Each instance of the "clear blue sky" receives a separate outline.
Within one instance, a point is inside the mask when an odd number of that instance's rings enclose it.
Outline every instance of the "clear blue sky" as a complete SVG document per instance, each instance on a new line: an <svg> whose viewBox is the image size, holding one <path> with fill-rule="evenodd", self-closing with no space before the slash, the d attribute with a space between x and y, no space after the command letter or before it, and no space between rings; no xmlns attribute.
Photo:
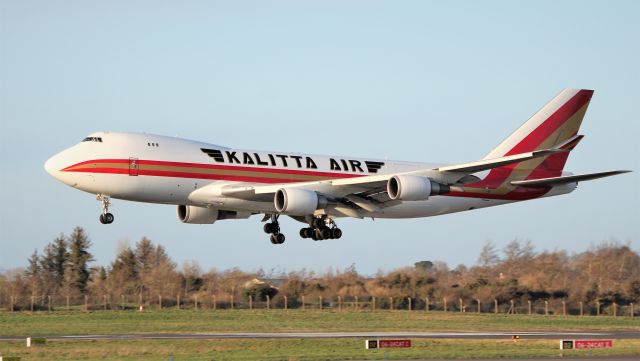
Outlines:
<svg viewBox="0 0 640 361"><path fill-rule="evenodd" d="M640 170L638 158L640 84L640 2L634 1L320 1L316 2L90 1L0 1L0 159L2 163L0 195L0 270L24 265L30 253L78 225L89 231L98 265L110 262L122 242L134 243L144 235L165 246L176 261L196 260L204 269L238 267L246 270L343 268L353 263L365 274L411 264L420 260L442 260L452 265L473 264L486 239L501 247L514 238L531 240L537 249L580 251L604 240L616 239L640 251ZM43 163L50 156L97 130L137 131L179 136L237 147L452 163L478 160L564 87L583 87L597 90L580 132L587 136L570 158L567 169L578 172L631 168L635 173L581 184L576 192L566 196L432 218L409 220L339 220L345 235L340 241L313 242L296 237L301 224L287 219L281 224L289 237L284 246L273 247L262 232L259 217L200 226L178 223L174 207L114 201L115 223L107 227L98 223L99 204L92 196L59 183L44 172Z"/></svg>

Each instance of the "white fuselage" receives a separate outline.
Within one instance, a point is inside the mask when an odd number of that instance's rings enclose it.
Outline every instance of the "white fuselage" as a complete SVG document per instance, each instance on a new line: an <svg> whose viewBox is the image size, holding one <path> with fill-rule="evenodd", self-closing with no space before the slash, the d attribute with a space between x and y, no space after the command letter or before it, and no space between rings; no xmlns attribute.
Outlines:
<svg viewBox="0 0 640 361"><path fill-rule="evenodd" d="M346 157L336 157L283 152L275 152L233 149L217 145L171 137L133 133L99 132L91 135L81 142L57 154L46 162L45 168L52 176L66 184L89 193L106 195L119 199L142 202L181 205L198 205L189 199L189 194L207 185L240 183L259 184L285 184L405 172L438 166L430 164ZM366 217L397 218L425 217L480 208L512 202L516 200L440 195L421 201L405 201L393 206L367 213ZM220 196L213 202L218 209L255 213L276 213L273 201L251 201L240 198ZM560 194L572 191L575 186L553 188L543 196Z"/></svg>

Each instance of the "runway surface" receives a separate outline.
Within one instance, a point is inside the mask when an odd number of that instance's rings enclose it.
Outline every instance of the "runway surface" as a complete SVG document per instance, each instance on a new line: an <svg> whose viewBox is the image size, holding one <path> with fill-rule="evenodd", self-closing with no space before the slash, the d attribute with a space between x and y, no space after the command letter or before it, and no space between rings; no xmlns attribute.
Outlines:
<svg viewBox="0 0 640 361"><path fill-rule="evenodd" d="M510 339L516 334L522 339L640 339L640 331L615 332L521 332L514 332L292 332L228 333L202 333L168 334L157 333L149 334L122 334L100 335L73 335L39 336L52 340L152 340L156 339L169 340L249 339L316 339L339 338L380 338L439 339ZM9 341L24 340L28 335L23 336L0 336L0 341Z"/></svg>

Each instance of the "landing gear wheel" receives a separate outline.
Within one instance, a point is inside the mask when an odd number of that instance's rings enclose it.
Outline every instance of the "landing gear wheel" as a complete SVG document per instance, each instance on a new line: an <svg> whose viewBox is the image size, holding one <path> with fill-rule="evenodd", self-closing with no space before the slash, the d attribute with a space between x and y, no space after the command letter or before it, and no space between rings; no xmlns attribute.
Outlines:
<svg viewBox="0 0 640 361"><path fill-rule="evenodd" d="M324 227L326 228L321 229L319 233L320 233L321 238L326 240L331 238L332 233L331 229Z"/></svg>
<svg viewBox="0 0 640 361"><path fill-rule="evenodd" d="M280 244L284 243L285 239L284 234L280 233L280 229L278 220L279 214L271 214L271 222L264 224L263 229L264 232L270 234L270 240L272 244Z"/></svg>
<svg viewBox="0 0 640 361"><path fill-rule="evenodd" d="M325 219L323 218L317 218L315 219L314 220L312 226L317 229L320 229L326 226L325 223Z"/></svg>
<svg viewBox="0 0 640 361"><path fill-rule="evenodd" d="M331 238L336 239L337 239L341 238L342 234L342 231L338 228L336 227L331 230Z"/></svg>
<svg viewBox="0 0 640 361"><path fill-rule="evenodd" d="M273 228L277 228L271 223L265 223L263 227L264 232L268 234L271 233L275 233L275 229Z"/></svg>
<svg viewBox="0 0 640 361"><path fill-rule="evenodd" d="M103 216L105 223L105 224L109 224L113 223L114 219L114 218L113 214L109 213L107 213L103 215Z"/></svg>
<svg viewBox="0 0 640 361"><path fill-rule="evenodd" d="M304 239L307 238L308 238L307 235L307 228L303 228L301 229L300 229L299 233L300 237Z"/></svg>
<svg viewBox="0 0 640 361"><path fill-rule="evenodd" d="M113 214L109 213L109 208L111 204L109 196L101 194L98 194L96 197L97 200L101 202L102 206L102 213L99 218L100 222L103 224L109 224L113 223L114 219L114 218Z"/></svg>

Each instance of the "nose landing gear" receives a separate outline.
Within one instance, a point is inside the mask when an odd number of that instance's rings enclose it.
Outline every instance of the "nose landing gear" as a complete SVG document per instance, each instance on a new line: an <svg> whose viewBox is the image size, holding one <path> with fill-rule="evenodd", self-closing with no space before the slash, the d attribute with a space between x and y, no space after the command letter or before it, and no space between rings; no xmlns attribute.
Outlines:
<svg viewBox="0 0 640 361"><path fill-rule="evenodd" d="M109 208L111 204L110 197L105 195L99 194L98 194L96 198L97 200L101 202L102 206L102 212L99 218L100 222L103 224L109 224L113 223L114 219L114 218L113 214L108 211Z"/></svg>
<svg viewBox="0 0 640 361"><path fill-rule="evenodd" d="M271 217L271 222L264 224L263 229L265 233L270 234L270 240L272 244L280 244L284 243L285 239L285 235L280 232L280 228L278 220L279 216L280 215L274 214Z"/></svg>

